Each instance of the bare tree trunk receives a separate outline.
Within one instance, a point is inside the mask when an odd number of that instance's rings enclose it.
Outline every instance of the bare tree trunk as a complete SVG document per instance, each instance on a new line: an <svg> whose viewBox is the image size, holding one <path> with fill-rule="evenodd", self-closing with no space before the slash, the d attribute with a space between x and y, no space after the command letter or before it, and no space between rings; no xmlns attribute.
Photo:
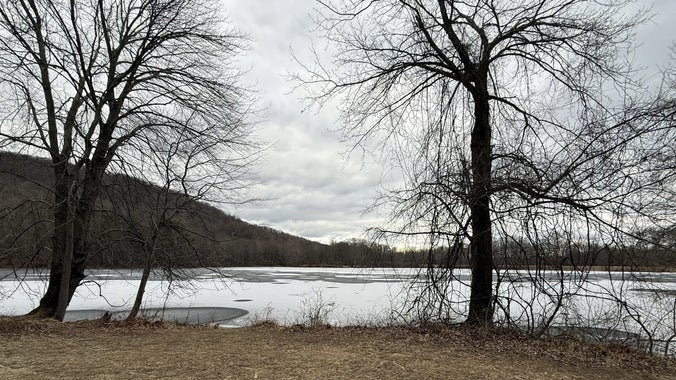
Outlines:
<svg viewBox="0 0 676 380"><path fill-rule="evenodd" d="M85 271L89 250L86 243L89 236L91 221L95 202L99 197L103 186L102 179L109 162L104 153L97 151L90 164L90 168L86 172L82 186L82 193L79 197L75 211L74 220L74 245L70 277L70 284L68 300L69 303L76 289L85 277ZM101 137L99 142L108 146L107 137Z"/></svg>
<svg viewBox="0 0 676 380"><path fill-rule="evenodd" d="M65 311L73 296L75 291L85 277L84 273L87 255L86 240L88 233L94 202L101 190L100 178L105 170L105 160L91 164L96 168L89 170L82 185L83 191L78 200L72 199L71 188L77 175L68 173L69 168L59 163L55 169L56 187L54 218L55 222L54 245L48 287L37 308L31 311L29 315L63 320Z"/></svg>
<svg viewBox="0 0 676 380"><path fill-rule="evenodd" d="M492 324L493 313L492 300L492 282L493 262L491 221L490 210L491 162L491 132L489 116L489 106L487 93L474 94L475 108L475 124L471 137L472 171L472 183L470 199L472 233L471 248L471 270L472 274L469 312L466 324Z"/></svg>
<svg viewBox="0 0 676 380"><path fill-rule="evenodd" d="M50 265L50 275L47 289L38 306L27 315L43 318L51 318L56 317L62 286L70 277L70 261L67 257L72 258L73 240L72 211L69 209L73 206L69 201L70 190L72 183L72 178L68 173L65 163L57 162L54 169L55 179L54 214L53 248L52 257ZM72 253L67 253L68 249ZM67 270L63 269L68 266Z"/></svg>
<svg viewBox="0 0 676 380"><path fill-rule="evenodd" d="M151 266L150 264L151 260L150 255L147 259L137 291L135 300L132 308L126 320L127 322L133 321L137 318L143 299L147 283L151 270Z"/></svg>
<svg viewBox="0 0 676 380"><path fill-rule="evenodd" d="M59 321L63 321L67 307L72 296L71 289L74 293L75 287L70 287L71 272L73 259L74 241L74 217L73 206L70 195L67 202L67 215L65 229L65 241L63 255L63 269L60 281L57 299L57 305L53 317Z"/></svg>
<svg viewBox="0 0 676 380"><path fill-rule="evenodd" d="M157 242L159 239L159 228L155 225L155 232L152 238L152 241L150 251L146 253L146 259L142 275L139 286L137 290L136 297L132 308L126 320L129 322L135 320L137 316L141 306L147 283L151 270L154 256L156 252Z"/></svg>

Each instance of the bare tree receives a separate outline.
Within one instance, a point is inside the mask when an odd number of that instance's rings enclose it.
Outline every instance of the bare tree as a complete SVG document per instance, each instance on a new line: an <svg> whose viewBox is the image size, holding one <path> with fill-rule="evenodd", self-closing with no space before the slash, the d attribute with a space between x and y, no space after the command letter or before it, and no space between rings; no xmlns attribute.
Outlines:
<svg viewBox="0 0 676 380"><path fill-rule="evenodd" d="M240 197L235 197L246 183L242 177L246 173L247 165L231 166L225 176L204 176L220 166L213 167L218 158L204 159L203 154L213 155L220 152L211 150L217 146L208 134L191 139L180 139L162 144L162 149L149 152L136 161L136 166L126 162L120 162L122 172L126 174L121 181L106 187L105 191L114 207L111 216L122 221L121 239L133 241L139 247L145 258L135 300L126 321L133 321L140 311L148 280L152 271L158 271L170 281L177 278L190 278L190 269L183 269L174 262L182 256L190 256L193 266L200 266L202 257L217 254L223 255L223 240L216 237L217 233L210 225L210 219L200 212L208 207L197 203L210 201L219 203L243 201ZM192 240L201 240L201 244L195 245Z"/></svg>
<svg viewBox="0 0 676 380"><path fill-rule="evenodd" d="M645 19L642 12L630 17L624 7L629 1L547 0L498 1L494 0L389 0L385 1L318 1L323 7L316 24L335 53L329 66L318 57L316 65L308 65L303 81L316 91L310 97L320 103L340 98L344 138L367 149L374 142L393 147L388 152L406 175L406 186L386 196L394 206L391 226L379 230L384 235L424 236L431 247L446 246L453 257L447 263L452 267L468 242L471 265L471 291L465 322L482 325L493 321L495 307L505 307L492 277L498 268L493 242L499 238L503 247L528 241L530 247L542 247L544 242L566 239L568 248L578 243L591 252L595 246L613 246L631 239L644 239L634 233L637 226L661 228L674 220L674 119L676 110L673 82L648 95L621 54L630 47L633 28ZM431 269L433 289L445 292L452 277ZM539 257L548 254L540 248Z"/></svg>
<svg viewBox="0 0 676 380"><path fill-rule="evenodd" d="M200 172L202 176L218 176L228 172L232 164L238 167L249 154L248 127L243 118L247 110L247 92L238 85L239 72L232 66L233 56L241 49L242 37L225 26L216 9L218 3L208 0L93 0L85 2L45 0L4 1L0 3L0 83L3 98L0 136L4 147L46 155L51 159L54 175L54 225L49 286L39 305L31 314L62 319L66 307L75 290L85 276L87 249L85 243L94 202L100 193L103 174L114 160L134 160L140 153L157 151L168 142L207 139L203 160L214 160L208 171Z"/></svg>

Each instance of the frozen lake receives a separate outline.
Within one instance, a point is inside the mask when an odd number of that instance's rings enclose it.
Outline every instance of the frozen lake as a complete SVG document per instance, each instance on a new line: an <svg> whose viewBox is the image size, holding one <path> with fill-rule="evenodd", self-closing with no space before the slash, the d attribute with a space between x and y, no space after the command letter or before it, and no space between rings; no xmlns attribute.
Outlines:
<svg viewBox="0 0 676 380"><path fill-rule="evenodd" d="M381 321L388 319L395 304L416 274L416 270L329 268L281 268L257 267L253 268L220 268L216 270L195 270L190 281L177 281L171 282L151 277L148 283L143 308L149 310L151 315L161 315L163 310L169 310L164 316L168 319L193 322L220 322L225 325L239 326L266 319L273 319L281 323L290 324L303 322L308 311L320 307L326 314L327 322L334 324L345 324ZM95 318L107 311L114 313L123 313L131 308L141 273L136 270L90 270L86 283L78 289L68 308L67 320ZM17 315L26 313L37 305L45 287L45 273L33 272L19 273L23 281L18 281L15 274L6 270L0 270L0 314ZM209 308L217 309L211 315L205 311ZM194 310L184 315L179 310L187 311Z"/></svg>
<svg viewBox="0 0 676 380"><path fill-rule="evenodd" d="M191 272L189 280L166 281L158 277L150 277L143 307L148 315L181 322L218 323L223 326L241 326L269 319L285 324L308 323L314 318L334 325L399 323L408 319L435 318L431 311L443 301L452 312L445 316L461 322L469 300L469 270L456 270L443 295L427 293L429 287L417 280L423 278L419 269L393 269L249 267L239 268L198 269ZM625 332L650 340L650 344L674 352L670 344L676 332L676 273L571 272L563 275L557 272L506 271L501 273L496 319L535 329L544 323L560 326L579 326L596 331ZM68 309L66 320L97 318L107 311L117 318L123 318L132 305L141 272L137 270L95 270L89 272L86 282L78 289ZM15 272L0 268L0 314L9 315L25 314L37 305L46 285L45 273L33 271ZM414 298L427 303L430 308L404 309L402 305Z"/></svg>

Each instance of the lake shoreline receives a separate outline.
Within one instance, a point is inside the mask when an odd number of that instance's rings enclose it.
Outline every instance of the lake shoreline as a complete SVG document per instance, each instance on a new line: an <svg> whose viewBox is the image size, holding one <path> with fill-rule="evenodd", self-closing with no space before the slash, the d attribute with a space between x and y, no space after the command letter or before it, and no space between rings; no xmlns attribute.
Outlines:
<svg viewBox="0 0 676 380"><path fill-rule="evenodd" d="M148 317L163 318L177 322L212 323L235 327L247 326L262 320L271 319L288 326L316 321L337 326L361 325L382 326L425 322L423 318L461 322L466 316L464 308L469 300L470 270L459 270L454 273L446 299L458 305L446 316L425 314L437 305L413 302L425 288L424 274L417 269L379 269L288 267L230 267L195 270L190 277L170 282L157 275L149 278L142 308L149 310ZM532 271L507 271L496 282L500 287L498 293L507 300L524 301L510 303L496 315L496 320L527 331L538 331L546 325L568 334L586 336L599 341L608 336L625 336L652 351L675 357L673 340L673 296L676 292L676 273L645 272L640 274L620 272L571 272L562 277L555 271L539 271L538 276L564 297L567 303L559 310L555 298L548 298L534 287ZM114 319L126 317L141 277L139 270L91 270L85 284L79 287L66 312L66 318L98 319L106 312ZM25 315L36 306L46 287L45 274L27 271L18 279L5 271L9 278L0 281L1 315ZM587 333L592 330L605 332L602 337ZM637 322L633 315L650 316ZM617 308L623 305L631 307L628 312ZM552 318L551 310L558 312Z"/></svg>

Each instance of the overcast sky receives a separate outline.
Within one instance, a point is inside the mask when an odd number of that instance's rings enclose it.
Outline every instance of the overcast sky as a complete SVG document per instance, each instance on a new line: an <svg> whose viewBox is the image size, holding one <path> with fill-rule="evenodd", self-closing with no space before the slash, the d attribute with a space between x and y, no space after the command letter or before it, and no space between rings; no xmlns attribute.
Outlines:
<svg viewBox="0 0 676 380"><path fill-rule="evenodd" d="M250 49L241 60L243 67L249 68L245 81L258 89L260 93L261 121L258 126L258 135L273 146L256 169L260 183L250 190L252 196L270 199L264 202L244 205L228 211L250 222L271 227L314 240L325 242L363 236L365 228L380 223L382 215L364 214L364 210L374 202L380 182L389 183L396 180L385 168L370 157L362 158L360 154L346 155L349 146L341 143L339 134L335 132L337 112L332 106L325 107L320 111L304 111L306 104L301 101L302 89L292 92L294 84L287 79L287 75L302 70L291 57L291 50L303 59L308 59L308 49L313 39L311 15L315 6L314 0L222 0L231 24L250 37ZM653 68L665 65L669 57L669 48L676 34L676 0L655 0L652 11L655 15L651 23L641 26L637 32L642 45L637 53L639 64ZM641 7L649 1L639 1Z"/></svg>

